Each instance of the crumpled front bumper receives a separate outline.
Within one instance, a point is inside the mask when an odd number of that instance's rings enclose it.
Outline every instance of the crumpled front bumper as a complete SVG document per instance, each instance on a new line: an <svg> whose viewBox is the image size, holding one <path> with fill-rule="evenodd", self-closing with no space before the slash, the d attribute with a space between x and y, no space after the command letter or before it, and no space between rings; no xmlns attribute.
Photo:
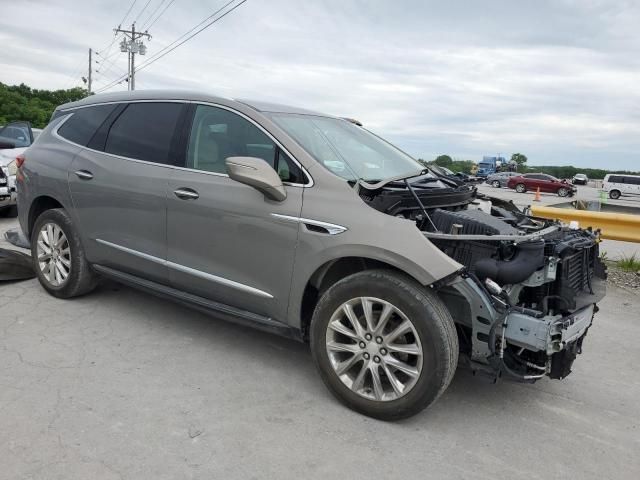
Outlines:
<svg viewBox="0 0 640 480"><path fill-rule="evenodd" d="M591 304L566 316L547 316L538 318L518 312L512 312L507 315L507 324L505 335L508 342L532 351L544 351L547 355L552 355L564 349L568 344L577 340L585 334L592 322L595 306Z"/></svg>

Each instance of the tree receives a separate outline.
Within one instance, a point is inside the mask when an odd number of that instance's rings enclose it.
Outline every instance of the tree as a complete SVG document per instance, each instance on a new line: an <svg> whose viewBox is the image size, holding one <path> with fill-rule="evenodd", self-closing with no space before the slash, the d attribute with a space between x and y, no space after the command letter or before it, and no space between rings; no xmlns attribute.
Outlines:
<svg viewBox="0 0 640 480"><path fill-rule="evenodd" d="M5 125L12 121L28 121L36 128L43 128L48 122L55 108L61 104L81 99L87 96L87 90L80 88L53 91L32 89L26 85L10 86L0 82L0 125Z"/></svg>
<svg viewBox="0 0 640 480"><path fill-rule="evenodd" d="M511 157L510 161L516 163L518 167L518 170L526 164L527 160L527 159L526 155L519 153L513 153Z"/></svg>
<svg viewBox="0 0 640 480"><path fill-rule="evenodd" d="M434 161L435 164L442 167L449 167L451 166L453 162L452 158L448 155L439 155Z"/></svg>

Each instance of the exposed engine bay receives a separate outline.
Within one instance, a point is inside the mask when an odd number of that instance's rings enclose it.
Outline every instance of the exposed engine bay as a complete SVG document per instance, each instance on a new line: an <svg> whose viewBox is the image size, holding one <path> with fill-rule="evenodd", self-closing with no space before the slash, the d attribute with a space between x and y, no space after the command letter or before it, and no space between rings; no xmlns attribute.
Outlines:
<svg viewBox="0 0 640 480"><path fill-rule="evenodd" d="M599 231L574 228L556 221L534 217L523 212L512 203L479 193L476 187L426 172L412 178L398 178L374 184L359 182L359 195L370 206L384 213L412 221L438 248L463 266L459 274L435 286L456 322L461 348L475 371L532 382L546 375L560 380L568 375L598 308L596 303L604 297L606 286L606 269L599 256Z"/></svg>

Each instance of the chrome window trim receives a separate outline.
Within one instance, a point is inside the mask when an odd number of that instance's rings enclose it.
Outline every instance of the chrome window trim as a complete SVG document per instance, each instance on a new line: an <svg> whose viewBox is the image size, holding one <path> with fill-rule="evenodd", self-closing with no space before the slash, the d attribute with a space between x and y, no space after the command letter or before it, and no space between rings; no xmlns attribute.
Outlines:
<svg viewBox="0 0 640 480"><path fill-rule="evenodd" d="M281 219L287 221L298 223L305 223L321 227L326 228L330 235L336 235L344 232L348 230L348 228L344 226L318 220L281 214L275 213L271 213L270 215L275 218Z"/></svg>
<svg viewBox="0 0 640 480"><path fill-rule="evenodd" d="M251 286L192 268L151 255L126 247L104 240L96 238L95 241L101 244L150 261L160 265L210 281L230 287L265 298L275 298L269 293Z"/></svg>
<svg viewBox="0 0 640 480"><path fill-rule="evenodd" d="M78 147L94 152L125 160L179 170L194 172L223 177L229 177L228 174L213 172L142 160L96 150L73 142L61 136L58 131L62 126L71 116L75 110L94 106L114 104L151 103L175 103L203 105L224 109L240 116L254 125L266 135L282 150L283 150L302 171L309 181L305 184L288 182L283 182L283 184L288 186L308 188L313 187L315 183L312 177L304 166L271 134L258 123L246 115L230 107L210 102L187 100L161 99L155 99L151 100L146 100L114 101L95 103L71 108L67 110L60 110L68 116L59 122L56 128L52 131L52 135L56 138Z"/></svg>

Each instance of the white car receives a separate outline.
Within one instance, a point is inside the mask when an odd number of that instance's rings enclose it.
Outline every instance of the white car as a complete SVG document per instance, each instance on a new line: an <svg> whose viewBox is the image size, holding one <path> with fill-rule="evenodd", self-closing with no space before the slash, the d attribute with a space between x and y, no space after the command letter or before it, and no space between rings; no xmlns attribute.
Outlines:
<svg viewBox="0 0 640 480"><path fill-rule="evenodd" d="M609 197L612 199L617 199L624 195L640 195L640 176L635 175L617 174L607 174L604 179L603 184L603 190L608 193Z"/></svg>
<svg viewBox="0 0 640 480"><path fill-rule="evenodd" d="M32 129L28 122L13 122L4 127L0 126L0 216L8 215L15 216L17 212L16 199L16 188L15 177L17 170L15 161L17 156L25 151L33 142L41 132L43 130L37 129Z"/></svg>

